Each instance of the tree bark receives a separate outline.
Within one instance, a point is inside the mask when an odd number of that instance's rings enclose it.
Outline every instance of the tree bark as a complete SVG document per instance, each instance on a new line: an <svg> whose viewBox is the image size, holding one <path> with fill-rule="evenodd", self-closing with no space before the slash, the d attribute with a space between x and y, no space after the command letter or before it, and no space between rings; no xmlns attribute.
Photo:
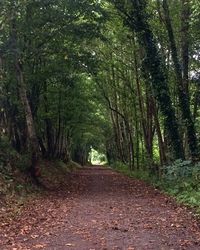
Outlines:
<svg viewBox="0 0 200 250"><path fill-rule="evenodd" d="M31 153L31 160L32 162L30 168L30 172L33 178L35 179L37 178L36 173L37 172L36 168L38 160L39 155L38 148L38 142L34 125L34 123L33 119L29 102L27 96L26 85L24 81L24 78L21 65L20 66L19 60L16 60L15 65L17 76L19 87L20 98L24 109L26 122L28 134L28 137L29 149Z"/></svg>
<svg viewBox="0 0 200 250"><path fill-rule="evenodd" d="M163 6L165 17L166 27L168 32L169 40L171 48L172 58L174 65L177 83L177 91L178 93L180 110L182 115L182 120L187 130L188 144L189 144L190 154L193 160L196 160L197 157L199 152L198 147L197 138L195 128L190 109L188 91L188 46L187 41L184 45L184 68L183 77L182 78L182 74L181 65L179 61L177 49L173 30L171 21L170 17L169 8L167 0L163 0ZM184 81L185 79L185 83L184 85Z"/></svg>
<svg viewBox="0 0 200 250"><path fill-rule="evenodd" d="M37 165L39 154L39 149L37 137L35 128L32 114L30 104L28 100L26 86L22 65L19 55L19 49L17 46L17 42L18 40L17 35L16 20L14 11L13 10L13 15L11 18L11 22L10 31L12 42L12 47L14 48L11 48L14 58L14 65L16 73L19 91L20 98L24 109L25 116L27 128L28 142L28 147L30 151L31 155L31 164L29 169L30 173L34 180L38 183L37 178Z"/></svg>
<svg viewBox="0 0 200 250"><path fill-rule="evenodd" d="M137 34L138 41L145 50L146 54L146 58L145 63L151 79L151 83L154 95L158 102L161 111L164 118L164 123L166 128L169 135L172 151L174 154L174 158L185 158L184 153L182 140L179 133L177 119L176 121L175 111L172 105L168 84L166 76L164 69L164 64L159 53L155 39L152 31L148 22L146 7L146 0L138 0L136 1L130 1L130 6L127 10L126 5L122 2L114 1L114 3L117 8L122 15L130 29Z"/></svg>
<svg viewBox="0 0 200 250"><path fill-rule="evenodd" d="M188 0L181 0L181 42L181 47L182 65L183 85L187 95L188 95L189 98L189 32L190 24L189 26L190 12L190 1Z"/></svg>

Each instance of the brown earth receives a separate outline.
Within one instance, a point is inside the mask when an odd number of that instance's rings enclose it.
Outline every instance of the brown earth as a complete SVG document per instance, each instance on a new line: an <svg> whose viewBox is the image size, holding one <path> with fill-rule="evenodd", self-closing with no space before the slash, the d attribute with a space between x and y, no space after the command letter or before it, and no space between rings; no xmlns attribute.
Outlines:
<svg viewBox="0 0 200 250"><path fill-rule="evenodd" d="M134 250L149 250L153 249L158 250L186 249L190 250L195 249L200 249L200 231L199 222L193 218L192 213L182 206L178 205L170 198L142 181L134 180L102 167L90 167L75 171L66 182L66 185L55 191L48 191L36 197L22 208L19 214L7 222L1 223L0 234L0 250L40 249L59 250L63 249L84 250Z"/></svg>

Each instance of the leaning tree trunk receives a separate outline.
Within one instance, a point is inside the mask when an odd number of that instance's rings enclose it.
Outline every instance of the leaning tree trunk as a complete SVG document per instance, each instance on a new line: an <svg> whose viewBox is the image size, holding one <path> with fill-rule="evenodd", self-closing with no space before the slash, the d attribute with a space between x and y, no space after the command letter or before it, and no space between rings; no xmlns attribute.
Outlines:
<svg viewBox="0 0 200 250"><path fill-rule="evenodd" d="M22 105L24 109L25 118L27 127L28 141L28 147L30 151L31 155L31 164L29 169L30 173L34 180L38 183L37 179L37 175L38 169L37 171L38 151L38 142L36 133L32 114L30 104L28 100L27 94L26 85L24 77L23 70L21 62L19 55L19 50L17 46L17 42L18 40L17 36L16 19L16 14L17 13L13 12L11 17L11 21L10 32L12 44L11 50L13 54L14 61L14 65L16 73L19 93Z"/></svg>
<svg viewBox="0 0 200 250"><path fill-rule="evenodd" d="M24 79L24 78L21 65L20 66L19 60L16 60L15 65L17 75L19 90L20 98L24 109L26 122L28 135L28 147L30 151L31 155L31 161L30 172L32 177L36 180L37 180L37 170L38 152L38 142L34 125L34 123L30 106L27 95L26 86Z"/></svg>

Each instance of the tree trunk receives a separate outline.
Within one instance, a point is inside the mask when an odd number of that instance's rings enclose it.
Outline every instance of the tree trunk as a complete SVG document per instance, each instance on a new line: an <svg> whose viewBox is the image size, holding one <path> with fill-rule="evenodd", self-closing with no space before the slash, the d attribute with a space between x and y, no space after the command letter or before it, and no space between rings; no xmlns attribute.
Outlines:
<svg viewBox="0 0 200 250"><path fill-rule="evenodd" d="M25 116L27 128L28 136L29 149L31 154L31 160L32 162L30 168L30 172L33 178L36 180L37 178L36 174L37 170L36 168L39 155L38 148L38 142L34 125L34 123L32 115L30 106L27 95L26 86L25 81L24 83L24 78L22 70L22 67L18 59L16 59L15 64L15 65L17 76L19 87L20 98L25 112Z"/></svg>
<svg viewBox="0 0 200 250"><path fill-rule="evenodd" d="M172 58L174 64L177 83L177 91L178 93L180 110L182 115L182 120L187 130L188 144L189 144L190 154L193 160L195 160L198 156L198 146L195 128L190 109L188 91L188 51L187 53L188 47L187 49L188 44L184 45L185 46L184 50L184 69L185 85L182 76L181 65L179 61L176 44L173 30L172 26L169 12L169 8L167 0L163 0L163 7L165 15L166 27L168 32L169 40L171 48Z"/></svg>
<svg viewBox="0 0 200 250"><path fill-rule="evenodd" d="M29 169L30 173L34 180L38 183L37 180L37 165L39 154L39 150L37 137L35 128L32 114L30 104L28 100L27 94L26 85L24 77L23 70L17 46L17 35L16 22L15 13L11 13L14 15L11 18L11 27L10 27L12 43L13 49L12 47L12 52L14 56L14 64L18 83L19 93L22 105L23 105L25 116L27 128L28 142L28 147L30 151L31 155L31 165Z"/></svg>
<svg viewBox="0 0 200 250"><path fill-rule="evenodd" d="M175 115L175 111L172 105L172 102L170 97L167 79L164 70L164 63L162 60L158 50L156 41L155 41L153 33L150 27L147 19L146 2L145 0L139 0L137 1L131 1L132 7L131 12L125 8L122 4L118 5L118 2L114 2L120 11L127 13L127 10L129 19L125 14L124 18L129 26L137 35L139 44L144 47L146 53L146 57L145 64L148 71L150 75L153 93L158 102L161 111L164 118L164 123L166 128L169 135L172 150L174 154L174 158L184 158L184 153L182 141L178 129L178 124ZM124 8L124 10L120 9Z"/></svg>
<svg viewBox="0 0 200 250"><path fill-rule="evenodd" d="M156 103L153 97L152 98L153 109L154 119L155 125L158 138L159 151L160 157L160 162L161 166L167 163L167 159L165 149L165 147L162 134L159 120L158 113L156 106Z"/></svg>
<svg viewBox="0 0 200 250"><path fill-rule="evenodd" d="M183 85L187 95L188 95L189 98L189 31L190 25L189 27L190 9L190 1L188 0L181 0L181 5L182 3L181 9L182 7L181 18L181 51L182 59Z"/></svg>

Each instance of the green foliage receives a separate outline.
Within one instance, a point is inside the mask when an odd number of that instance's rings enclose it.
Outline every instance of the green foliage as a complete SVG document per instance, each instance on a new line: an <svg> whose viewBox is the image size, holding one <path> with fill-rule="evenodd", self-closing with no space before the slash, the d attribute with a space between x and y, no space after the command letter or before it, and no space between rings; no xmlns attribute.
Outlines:
<svg viewBox="0 0 200 250"><path fill-rule="evenodd" d="M120 162L116 162L112 164L112 168L121 173L130 177L143 180L149 183L167 193L173 196L180 202L188 205L197 207L197 210L200 205L200 163L196 163L195 165L190 161L177 160L173 164L163 167L162 171L163 171L162 177L159 179L151 174L147 169L137 169L131 170L127 165Z"/></svg>
<svg viewBox="0 0 200 250"><path fill-rule="evenodd" d="M112 164L111 167L117 171L118 171L123 174L130 177L137 179L144 180L148 182L152 182L152 177L151 177L149 172L145 169L137 169L131 170L129 166L121 162L116 162Z"/></svg>
<svg viewBox="0 0 200 250"><path fill-rule="evenodd" d="M189 204L195 206L199 206L200 204L200 163L193 164L191 161L187 161L177 160L172 164L163 168L163 174L161 182L161 188L162 188L169 193L173 195L175 195L178 200L178 201Z"/></svg>
<svg viewBox="0 0 200 250"><path fill-rule="evenodd" d="M172 165L166 166L163 167L163 178L167 181L172 182L172 181L176 182L178 180L187 178L191 178L192 176L193 168L191 162L191 161L176 160Z"/></svg>
<svg viewBox="0 0 200 250"><path fill-rule="evenodd" d="M8 168L10 171L11 165L15 164L19 157L18 153L16 152L10 144L9 139L5 137L1 137L0 140L0 172L5 172Z"/></svg>
<svg viewBox="0 0 200 250"><path fill-rule="evenodd" d="M19 154L11 145L7 137L1 137L0 144L0 172L6 175L10 175L14 169L18 169L24 172L25 171L27 170L30 164L30 155L27 153Z"/></svg>
<svg viewBox="0 0 200 250"><path fill-rule="evenodd" d="M104 154L100 152L99 152L93 148L91 148L91 150L89 154L89 162L90 162L94 165L103 165L107 163L107 160L105 154Z"/></svg>
<svg viewBox="0 0 200 250"><path fill-rule="evenodd" d="M166 182L171 183L180 183L182 182L184 186L185 181L193 180L193 185L195 189L196 184L198 186L200 178L200 163L196 163L195 166L191 161L187 160L189 161L176 160L172 165L166 166L163 167L163 177L162 177Z"/></svg>

